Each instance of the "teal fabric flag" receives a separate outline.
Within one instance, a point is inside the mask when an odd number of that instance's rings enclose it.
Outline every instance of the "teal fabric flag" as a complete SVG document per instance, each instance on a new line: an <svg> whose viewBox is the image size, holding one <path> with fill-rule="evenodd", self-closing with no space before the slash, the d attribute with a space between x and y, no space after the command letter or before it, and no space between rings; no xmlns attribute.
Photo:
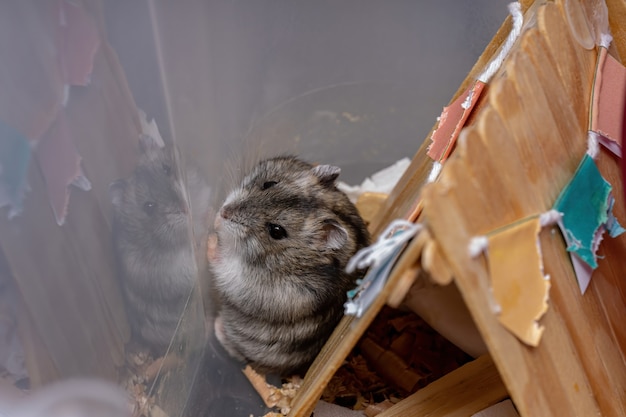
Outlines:
<svg viewBox="0 0 626 417"><path fill-rule="evenodd" d="M31 157L31 148L28 139L19 132L0 120L0 207L9 207L8 217L11 218L17 215L21 212L24 195L28 189L27 182L27 175Z"/></svg>
<svg viewBox="0 0 626 417"><path fill-rule="evenodd" d="M583 293L588 285L592 271L598 266L596 253L605 231L612 237L616 237L625 231L614 216L612 211L614 203L611 184L603 178L594 161L589 155L585 154L573 177L561 193L554 205L554 209L563 214L559 224L561 230L568 245L567 249L571 254L580 288Z"/></svg>

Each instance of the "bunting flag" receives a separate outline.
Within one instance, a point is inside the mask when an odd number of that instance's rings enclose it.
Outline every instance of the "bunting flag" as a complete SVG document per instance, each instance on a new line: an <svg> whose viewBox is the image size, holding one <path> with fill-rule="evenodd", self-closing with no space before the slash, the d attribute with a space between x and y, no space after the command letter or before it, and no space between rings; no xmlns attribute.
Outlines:
<svg viewBox="0 0 626 417"><path fill-rule="evenodd" d="M525 344L535 347L539 344L544 328L537 322L547 310L550 285L549 276L544 274L540 243L538 237L542 225L539 216L534 216L493 232L486 236L474 239L472 245L480 241L478 250L471 248L471 255L475 256L484 251L486 255L491 282L492 293L494 300L493 309L502 325Z"/></svg>
<svg viewBox="0 0 626 417"><path fill-rule="evenodd" d="M573 177L558 197L553 208L562 214L562 218L558 223L567 244L570 255L576 274L581 293L584 293L590 281L593 270L597 268L597 251L606 230L612 238L619 235L625 231L614 216L612 211L614 200L611 190L612 186L602 176L592 158L586 154L583 158Z"/></svg>
<svg viewBox="0 0 626 417"><path fill-rule="evenodd" d="M606 47L599 47L596 69L593 84L590 110L589 115L589 130L598 134L598 140L604 147L620 157L622 148L621 137L623 110L626 104L626 68L609 54Z"/></svg>
<svg viewBox="0 0 626 417"><path fill-rule="evenodd" d="M431 143L428 149L427 155L436 161L443 163L450 154L455 143L470 114L478 100L486 84L483 82L476 80L452 103L448 106L444 108L439 118L439 122L438 126L433 132L431 138Z"/></svg>
<svg viewBox="0 0 626 417"><path fill-rule="evenodd" d="M8 216L10 219L19 214L22 209L24 195L28 189L27 180L28 169L31 157L31 147L28 139L18 131L0 120L0 207L9 207Z"/></svg>
<svg viewBox="0 0 626 417"><path fill-rule="evenodd" d="M58 0L58 7L59 19L58 28L57 49L59 53L59 63L67 85L85 86L89 84L95 55L100 45L101 41L95 20L84 8L81 4L64 0Z"/></svg>
<svg viewBox="0 0 626 417"><path fill-rule="evenodd" d="M46 184L49 200L58 224L63 225L68 212L71 184L85 190L91 190L91 185L81 168L81 159L71 135L71 126L67 119L65 108L61 108L55 121L39 141L35 152ZM95 55L100 45L101 41L95 19L85 10L82 4L63 0L57 0L56 16L57 32L56 46L58 53L58 64L64 79L66 92L63 105L66 106L72 86L88 86L93 68Z"/></svg>
<svg viewBox="0 0 626 417"><path fill-rule="evenodd" d="M83 173L81 166L81 158L74 145L64 111L61 111L55 123L44 136L37 147L37 157L46 185L50 202L58 225L63 226L68 210L70 191L70 185L74 185L86 191L91 190L91 185Z"/></svg>

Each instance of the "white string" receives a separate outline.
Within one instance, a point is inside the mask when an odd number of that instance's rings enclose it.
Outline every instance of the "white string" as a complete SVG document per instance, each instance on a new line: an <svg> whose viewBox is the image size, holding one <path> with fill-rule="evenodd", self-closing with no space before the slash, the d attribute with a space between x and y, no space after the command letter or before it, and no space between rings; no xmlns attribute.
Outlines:
<svg viewBox="0 0 626 417"><path fill-rule="evenodd" d="M438 177L442 169L442 163L435 161L432 166L431 171L427 179L427 182L430 183L434 182Z"/></svg>
<svg viewBox="0 0 626 417"><path fill-rule="evenodd" d="M472 238L468 246L468 253L471 258L475 258L487 249L488 245L488 238L485 236L478 236Z"/></svg>
<svg viewBox="0 0 626 417"><path fill-rule="evenodd" d="M500 67L516 40L519 35L520 34L523 22L523 15L521 11L521 4L518 2L513 2L508 5L509 13L512 15L513 27L507 38L501 48L497 56L491 61L486 69L478 78L479 81L487 83Z"/></svg>
<svg viewBox="0 0 626 417"><path fill-rule="evenodd" d="M418 223L414 223L401 219L397 219L392 222L380 236L374 244L360 250L351 258L346 267L346 272L351 273L358 269L363 269L372 266L377 266L396 250L400 246L405 243L422 230L423 226ZM403 230L402 233L394 233L398 230Z"/></svg>
<svg viewBox="0 0 626 417"><path fill-rule="evenodd" d="M605 48L608 49L613 39L612 35L609 33L601 33L600 40L600 46Z"/></svg>
<svg viewBox="0 0 626 417"><path fill-rule="evenodd" d="M599 152L599 137L597 133L593 131L589 130L591 131L588 131L588 139L587 137L588 146L587 153L591 158L595 160Z"/></svg>
<svg viewBox="0 0 626 417"><path fill-rule="evenodd" d="M487 250L488 244L488 237L483 235L483 236L472 237L468 245L468 252L470 257L474 258ZM541 227L544 227L555 224L559 222L563 215L563 214L556 210L553 209L543 213L539 216L539 220Z"/></svg>
<svg viewBox="0 0 626 417"><path fill-rule="evenodd" d="M353 301L347 301L344 305L344 314L352 316L357 315L357 314L359 310L359 304Z"/></svg>
<svg viewBox="0 0 626 417"><path fill-rule="evenodd" d="M471 89L468 95L461 105L461 107L465 110L469 109L471 105L472 100L475 92L474 93L474 89Z"/></svg>
<svg viewBox="0 0 626 417"><path fill-rule="evenodd" d="M544 227L558 223L561 219L563 215L564 214L556 210L553 209L543 213L539 216L540 226Z"/></svg>

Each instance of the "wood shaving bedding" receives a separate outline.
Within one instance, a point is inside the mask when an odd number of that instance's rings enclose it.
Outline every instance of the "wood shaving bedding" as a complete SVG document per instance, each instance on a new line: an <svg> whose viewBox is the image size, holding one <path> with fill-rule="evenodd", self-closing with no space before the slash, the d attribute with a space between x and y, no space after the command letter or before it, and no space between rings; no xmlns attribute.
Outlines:
<svg viewBox="0 0 626 417"><path fill-rule="evenodd" d="M372 406L382 403L389 408L389 403L394 404L421 388L438 379L473 359L440 335L415 314L388 307L384 307L350 355L328 384L322 396L323 400L356 410L371 410L368 415L377 415Z"/></svg>

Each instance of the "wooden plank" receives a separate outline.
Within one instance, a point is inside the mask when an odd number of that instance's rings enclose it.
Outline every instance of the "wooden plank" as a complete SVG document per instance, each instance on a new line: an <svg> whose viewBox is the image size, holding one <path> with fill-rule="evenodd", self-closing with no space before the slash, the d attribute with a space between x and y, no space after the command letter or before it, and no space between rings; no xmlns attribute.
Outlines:
<svg viewBox="0 0 626 417"><path fill-rule="evenodd" d="M571 101L560 91L570 88L559 75L558 65L545 38L536 27L530 29L522 41L521 47L531 60L536 74L536 80L541 88L535 88L537 99L541 100L542 108L549 109L553 117L547 121L557 123L546 128L555 132L566 153L577 159L580 152L580 148L568 146L570 138L577 136L580 132L580 121L575 117L579 113L583 113L578 107L584 108L586 100ZM539 14L543 15L546 9L539 9ZM582 94L587 93L582 90Z"/></svg>
<svg viewBox="0 0 626 417"><path fill-rule="evenodd" d="M613 37L613 45L615 45L620 59L626 59L626 25L623 24L626 20L626 3L622 0L606 0L606 3L609 10L609 24L611 33Z"/></svg>
<svg viewBox="0 0 626 417"><path fill-rule="evenodd" d="M388 409L379 414L378 417L466 417L497 403L507 397L507 391L489 355L483 355L477 359L464 365L425 387Z"/></svg>
<svg viewBox="0 0 626 417"><path fill-rule="evenodd" d="M571 36L567 22L556 4L550 2L540 9L537 16L539 29L549 48L549 54L556 64L560 79L553 82L562 82L568 93L565 97L570 98L576 97L577 101L572 102L578 123L579 128L586 131L587 125L589 94L593 78L588 78L587 74L593 71L593 65L595 59L586 58L587 62L582 63L584 55L595 57L595 50L589 51L583 50Z"/></svg>
<svg viewBox="0 0 626 417"><path fill-rule="evenodd" d="M472 417L519 417L519 414L515 408L511 400L507 399L484 410L471 416Z"/></svg>
<svg viewBox="0 0 626 417"><path fill-rule="evenodd" d="M397 308L401 305L405 298L409 290L414 283L418 278L421 271L421 268L416 265L404 270L400 278L397 283L392 290L387 299L387 303L390 307Z"/></svg>
<svg viewBox="0 0 626 417"><path fill-rule="evenodd" d="M445 259L436 241L430 240L425 246L422 256L422 265L425 271L429 274L432 281L440 285L449 285L453 280L452 273L449 268L448 263Z"/></svg>
<svg viewBox="0 0 626 417"><path fill-rule="evenodd" d="M592 281L592 291L597 294L607 317L611 324L611 334L618 344L622 357L626 356L626 328L623 324L622 318L626 316L625 306L626 300L626 285L623 284L624 270L621 263L615 261L610 263L600 262L599 267L594 273L594 277ZM600 171L604 177L613 185L613 194L616 200L613 213L619 218L622 225L626 222L626 199L624 195L624 189L621 185L623 180L620 171L620 160L603 150L597 158ZM622 235L615 239L606 239L603 244L601 256L605 256L616 260L626 258L626 236Z"/></svg>
<svg viewBox="0 0 626 417"><path fill-rule="evenodd" d="M562 342L555 346L539 346L543 349L550 349L555 360L560 360L560 372L570 372L572 364L564 363L563 357L568 356L580 363L585 373L588 387L582 387L574 378L566 383L574 389L576 397L584 395L593 395L603 416L616 416L625 415L626 394L624 390L626 386L626 372L622 355L611 335L611 329L601 306L602 302L593 288L602 277L595 274L585 295L581 296L573 274L571 265L563 256L563 246L558 243L562 239L558 233L548 239L547 232L542 234L542 245L546 270L551 275L552 287L550 293L550 309L556 311L560 318L559 327L546 327L546 335L565 330L568 334L559 336L571 338L570 346ZM624 315L622 302L621 318Z"/></svg>

